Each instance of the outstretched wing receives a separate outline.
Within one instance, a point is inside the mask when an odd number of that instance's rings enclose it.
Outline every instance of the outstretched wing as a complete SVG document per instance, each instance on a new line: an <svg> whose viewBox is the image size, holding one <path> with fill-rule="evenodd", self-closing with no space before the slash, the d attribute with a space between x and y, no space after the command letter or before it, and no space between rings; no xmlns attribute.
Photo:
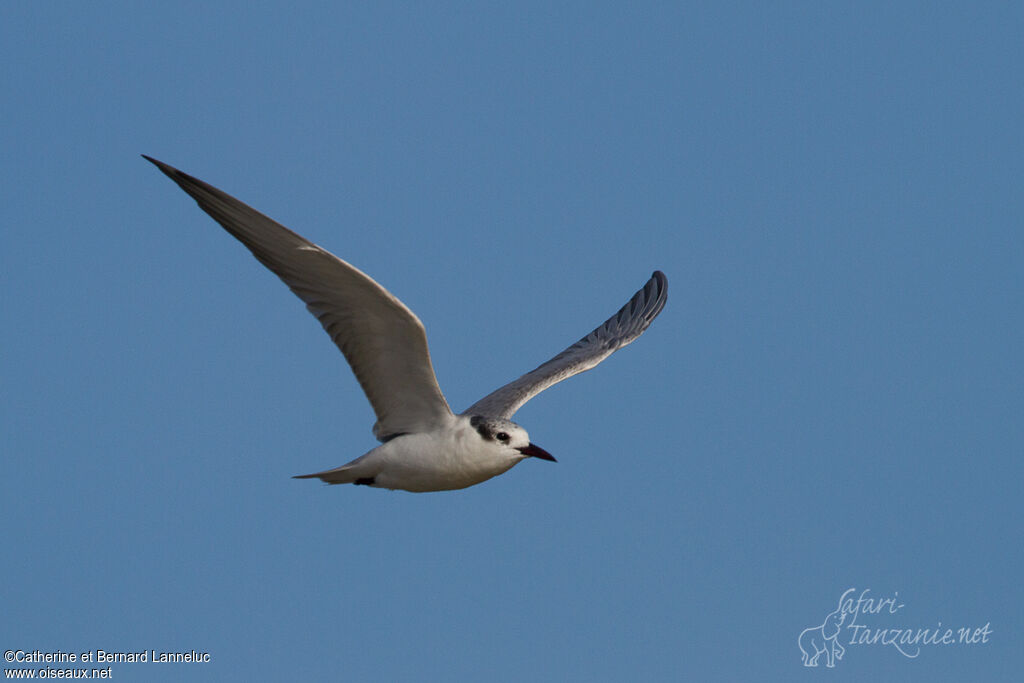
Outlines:
<svg viewBox="0 0 1024 683"><path fill-rule="evenodd" d="M260 262L276 274L303 301L345 356L377 415L374 435L382 441L401 433L427 431L452 418L452 413L438 385L431 363L424 327L418 318L398 299L361 271L220 190L159 161L143 155L176 183L225 229L245 245Z"/></svg>
<svg viewBox="0 0 1024 683"><path fill-rule="evenodd" d="M492 417L510 418L523 404L548 387L597 365L615 351L638 338L662 310L667 300L667 278L661 271L655 271L649 281L618 312L589 334L550 360L516 380L500 388L478 401L462 414Z"/></svg>

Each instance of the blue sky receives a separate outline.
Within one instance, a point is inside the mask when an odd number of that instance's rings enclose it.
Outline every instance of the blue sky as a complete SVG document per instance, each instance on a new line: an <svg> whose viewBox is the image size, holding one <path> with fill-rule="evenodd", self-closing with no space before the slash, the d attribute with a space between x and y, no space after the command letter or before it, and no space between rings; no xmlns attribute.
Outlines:
<svg viewBox="0 0 1024 683"><path fill-rule="evenodd" d="M652 680L1008 681L1021 679L1022 530L1024 210L1024 11L1011 3L557 3L96 3L0 4L2 302L3 599L0 640L4 650L209 651L209 664L111 664L116 680L591 681ZM556 353L618 309L657 267L669 276L669 305L643 337L598 367L534 398L515 417L560 463L526 462L501 477L464 491L421 495L294 481L289 476L339 465L373 447L371 410L341 356L295 297L139 154L155 156L232 193L374 276L425 321L440 385L457 411ZM894 613L845 612L844 656L832 670L801 666L800 632L821 625L846 590L903 605ZM924 647L911 659L887 645L850 644L852 619L870 630L991 626L988 643Z"/></svg>

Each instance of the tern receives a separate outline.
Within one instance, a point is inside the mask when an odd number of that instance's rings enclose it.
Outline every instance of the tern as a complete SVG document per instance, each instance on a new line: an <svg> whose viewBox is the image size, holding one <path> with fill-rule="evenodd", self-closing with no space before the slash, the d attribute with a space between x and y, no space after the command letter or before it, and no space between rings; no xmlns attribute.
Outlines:
<svg viewBox="0 0 1024 683"><path fill-rule="evenodd" d="M163 162L143 155L196 201L201 208L250 250L256 259L278 276L306 305L344 355L378 418L372 431L381 444L343 466L294 478L317 478L329 484L353 484L418 492L464 489L503 473L528 457L555 462L554 456L531 442L527 431L510 419L523 404L548 387L597 365L613 352L638 338L662 310L667 300L667 278L656 270L646 284L613 316L571 346L533 370L485 396L459 415L453 413L440 389L431 363L424 324L397 298L363 272L226 193Z"/></svg>

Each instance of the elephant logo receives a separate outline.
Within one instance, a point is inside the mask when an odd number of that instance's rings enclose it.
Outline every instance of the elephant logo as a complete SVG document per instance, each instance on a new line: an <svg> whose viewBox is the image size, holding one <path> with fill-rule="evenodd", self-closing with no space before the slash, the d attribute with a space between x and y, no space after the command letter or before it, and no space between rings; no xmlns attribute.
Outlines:
<svg viewBox="0 0 1024 683"><path fill-rule="evenodd" d="M836 659L841 659L845 653L845 649L838 643L838 637L846 614L840 606L826 617L823 623L819 626L806 629L801 633L798 639L798 645L802 653L802 663L808 667L816 667L821 654L826 654L826 667L834 668Z"/></svg>

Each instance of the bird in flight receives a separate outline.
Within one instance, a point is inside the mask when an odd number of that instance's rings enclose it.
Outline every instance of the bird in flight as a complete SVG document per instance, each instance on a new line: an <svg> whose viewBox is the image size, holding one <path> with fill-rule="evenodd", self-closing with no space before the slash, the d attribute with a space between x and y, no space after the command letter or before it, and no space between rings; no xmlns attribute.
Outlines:
<svg viewBox="0 0 1024 683"><path fill-rule="evenodd" d="M583 338L537 368L485 396L459 415L453 414L439 387L430 359L424 326L412 311L368 275L217 188L143 154L197 202L201 208L244 245L304 302L344 355L378 417L372 432L382 444L343 466L295 478L317 478L329 484L353 484L418 492L453 490L472 486L503 473L529 456L554 462L556 458L530 441L527 431L510 419L523 404L548 387L599 364L613 352L638 338L662 310L667 300L667 278L656 270L647 283L614 315Z"/></svg>

